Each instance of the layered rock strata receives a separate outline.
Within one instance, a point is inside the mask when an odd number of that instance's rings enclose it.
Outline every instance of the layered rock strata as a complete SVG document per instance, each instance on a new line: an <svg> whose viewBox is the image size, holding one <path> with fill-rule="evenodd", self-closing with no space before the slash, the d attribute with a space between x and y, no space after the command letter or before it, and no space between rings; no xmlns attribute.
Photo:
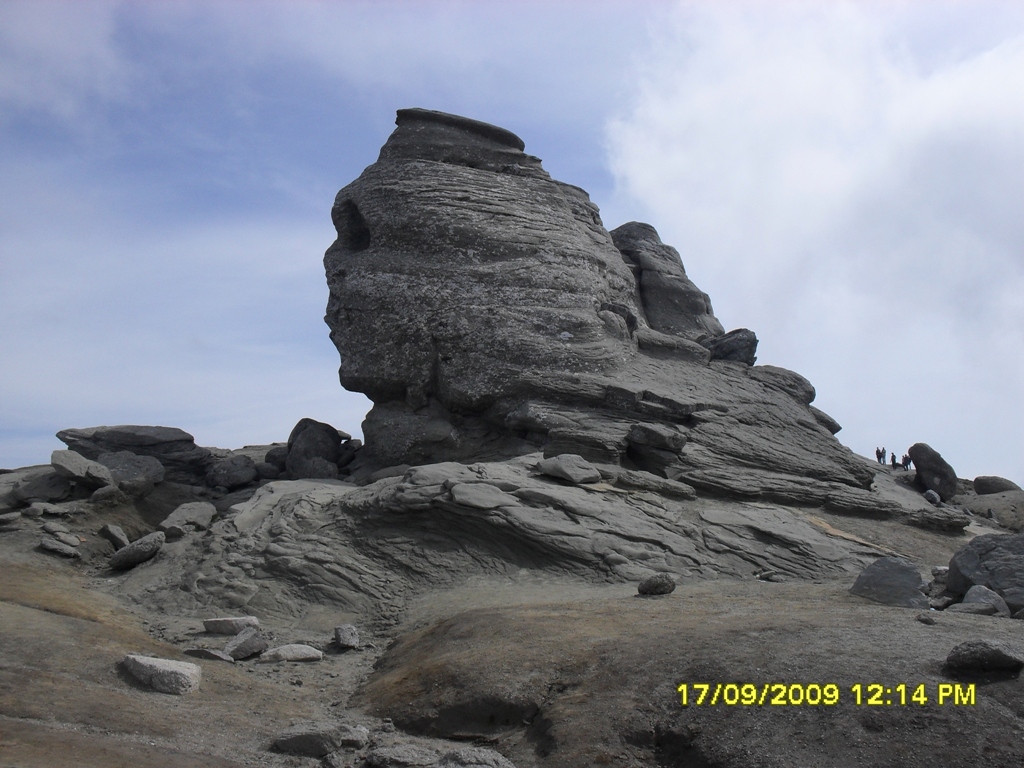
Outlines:
<svg viewBox="0 0 1024 768"><path fill-rule="evenodd" d="M632 222L609 233L585 191L551 178L517 136L501 128L444 113L400 109L396 128L373 165L338 193L331 213L339 237L324 256L330 295L326 319L341 357L340 378L343 387L366 394L375 403L363 425L366 444L350 468L353 477L379 467L449 461L497 460L542 450L548 457L566 453L684 481L707 494L823 505L842 488L868 489L874 472L832 437L840 426L811 405L815 389L800 375L774 366L754 366L757 337L745 328L726 333L707 298L688 277L678 254L650 225Z"/></svg>

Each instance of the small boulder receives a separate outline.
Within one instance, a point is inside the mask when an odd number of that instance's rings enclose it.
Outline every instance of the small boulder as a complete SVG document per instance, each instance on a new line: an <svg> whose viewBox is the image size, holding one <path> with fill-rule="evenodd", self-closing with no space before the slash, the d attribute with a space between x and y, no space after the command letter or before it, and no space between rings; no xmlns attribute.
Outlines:
<svg viewBox="0 0 1024 768"><path fill-rule="evenodd" d="M935 506L941 505L942 500L940 496L936 491L929 489L924 492L924 497L926 501Z"/></svg>
<svg viewBox="0 0 1024 768"><path fill-rule="evenodd" d="M540 461L536 467L537 471L545 475L565 480L574 484L593 483L599 482L602 478L598 469L580 455L567 453L551 457Z"/></svg>
<svg viewBox="0 0 1024 768"><path fill-rule="evenodd" d="M114 484L110 470L102 464L91 460L71 450L54 450L51 455L51 464L56 472L69 479L88 487L97 488Z"/></svg>
<svg viewBox="0 0 1024 768"><path fill-rule="evenodd" d="M1005 492L1006 491L1018 491L1022 490L1017 484L1005 478L997 476L979 476L974 479L973 484L976 493L980 495L987 495Z"/></svg>
<svg viewBox="0 0 1024 768"><path fill-rule="evenodd" d="M100 487L92 493L89 500L91 504L100 509L111 509L126 505L131 503L131 498L123 491L115 485Z"/></svg>
<svg viewBox="0 0 1024 768"><path fill-rule="evenodd" d="M286 466L288 451L287 446L276 446L268 451L265 456L264 461L276 468L279 474L284 474L286 471Z"/></svg>
<svg viewBox="0 0 1024 768"><path fill-rule="evenodd" d="M991 616L996 614L997 610L996 606L990 603L976 602L971 603L956 603L945 607L943 612L950 613L959 613L971 615L976 615Z"/></svg>
<svg viewBox="0 0 1024 768"><path fill-rule="evenodd" d="M282 472L273 464L264 461L255 463L255 467L260 480L275 480L279 478Z"/></svg>
<svg viewBox="0 0 1024 768"><path fill-rule="evenodd" d="M341 748L343 744L343 735L342 728L333 723L317 722L305 722L290 727L275 739L272 745L273 750L281 753L309 757L322 757Z"/></svg>
<svg viewBox="0 0 1024 768"><path fill-rule="evenodd" d="M968 672L984 672L999 671L1018 672L1024 665L1024 660L1018 654L986 640L963 642L952 649L947 657L945 664L946 671L951 673Z"/></svg>
<svg viewBox="0 0 1024 768"><path fill-rule="evenodd" d="M437 751L419 745L406 743L373 748L366 756L365 763L366 768L417 768L428 766L432 767L437 766L440 757Z"/></svg>
<svg viewBox="0 0 1024 768"><path fill-rule="evenodd" d="M671 575L664 573L659 573L643 579L638 586L638 594L644 596L653 596L669 594L675 590L676 584Z"/></svg>
<svg viewBox="0 0 1024 768"><path fill-rule="evenodd" d="M164 481L165 471L163 465L155 457L139 455L126 451L119 451L100 454L96 460L109 469L114 481L119 489L132 498L143 498L153 491L156 484Z"/></svg>
<svg viewBox="0 0 1024 768"><path fill-rule="evenodd" d="M355 649L359 647L360 639L358 630L353 624L343 624L334 628L334 639L337 646L343 650Z"/></svg>
<svg viewBox="0 0 1024 768"><path fill-rule="evenodd" d="M286 468L289 476L293 479L313 478L320 479L337 479L338 475L337 463L341 456L341 445L343 440L349 439L350 435L340 432L330 425L310 418L303 418L296 424L288 438L287 449Z"/></svg>
<svg viewBox="0 0 1024 768"><path fill-rule="evenodd" d="M154 557L159 551L167 539L161 530L142 537L115 552L110 558L109 567L114 570L128 570Z"/></svg>
<svg viewBox="0 0 1024 768"><path fill-rule="evenodd" d="M706 338L698 342L710 352L712 360L724 360L744 363L752 366L756 361L756 352L758 344L758 340L754 332L748 329L736 329L723 335Z"/></svg>
<svg viewBox="0 0 1024 768"><path fill-rule="evenodd" d="M994 607L993 613L1005 617L1009 617L1011 612L1007 604L1000 595L987 587L980 585L975 585L968 590L963 599L962 604L983 604L990 605Z"/></svg>
<svg viewBox="0 0 1024 768"><path fill-rule="evenodd" d="M122 662L124 670L141 683L159 692L177 695L188 694L198 689L201 681L201 669L198 665L186 662L163 659L133 654L128 654Z"/></svg>
<svg viewBox="0 0 1024 768"><path fill-rule="evenodd" d="M242 660L264 652L268 648L269 644L258 628L250 626L243 630L225 646L224 652L236 660Z"/></svg>
<svg viewBox="0 0 1024 768"><path fill-rule="evenodd" d="M931 606L923 592L924 582L916 567L907 560L897 557L881 557L862 571L851 588L850 593L882 604L920 609L927 609Z"/></svg>
<svg viewBox="0 0 1024 768"><path fill-rule="evenodd" d="M917 443L909 448L908 453L917 471L916 482L923 489L935 491L943 501L949 501L957 492L957 479L956 474L952 467L944 460L940 454L928 445L923 443Z"/></svg>
<svg viewBox="0 0 1024 768"><path fill-rule="evenodd" d="M480 747L463 747L442 755L438 764L438 768L515 768L515 765L502 755L492 749Z"/></svg>
<svg viewBox="0 0 1024 768"><path fill-rule="evenodd" d="M22 511L15 511L5 512L0 515L0 526L7 526L18 522L22 517Z"/></svg>
<svg viewBox="0 0 1024 768"><path fill-rule="evenodd" d="M48 521L43 524L42 529L44 532L52 534L61 533L70 533L70 529L63 524L56 521Z"/></svg>
<svg viewBox="0 0 1024 768"><path fill-rule="evenodd" d="M77 536L66 532L60 531L51 534L56 540L70 547L77 548L81 542Z"/></svg>
<svg viewBox="0 0 1024 768"><path fill-rule="evenodd" d="M248 627L254 627L259 628L260 624L259 619L254 616L245 616L241 617L225 617L203 620L204 631L213 634L236 635Z"/></svg>
<svg viewBox="0 0 1024 768"><path fill-rule="evenodd" d="M120 526L110 524L106 524L99 529L98 534L112 544L116 551L121 549L129 545L130 541Z"/></svg>
<svg viewBox="0 0 1024 768"><path fill-rule="evenodd" d="M260 478L254 461L246 455L237 455L217 461L213 464L207 474L207 484L212 487L222 487L231 491L249 485Z"/></svg>
<svg viewBox="0 0 1024 768"><path fill-rule="evenodd" d="M1003 595L1013 588L1024 588L1024 534L983 534L972 539L955 553L950 561L946 582L947 590L953 595L964 595L974 585L981 584Z"/></svg>
<svg viewBox="0 0 1024 768"><path fill-rule="evenodd" d="M311 646L303 644L287 644L279 647L269 649L263 652L257 661L261 663L292 662L314 662L323 660L323 652Z"/></svg>

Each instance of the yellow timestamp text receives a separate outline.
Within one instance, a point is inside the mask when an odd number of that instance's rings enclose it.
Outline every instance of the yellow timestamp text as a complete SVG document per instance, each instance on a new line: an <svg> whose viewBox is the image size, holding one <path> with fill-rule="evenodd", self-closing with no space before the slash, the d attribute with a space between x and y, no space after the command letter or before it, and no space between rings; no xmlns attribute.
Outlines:
<svg viewBox="0 0 1024 768"><path fill-rule="evenodd" d="M975 684L939 683L929 687L926 683L885 685L880 683L857 683L842 689L837 683L716 683L684 682L677 686L682 706L836 706L843 700L858 706L924 706L933 702L940 706L972 706L976 704Z"/></svg>

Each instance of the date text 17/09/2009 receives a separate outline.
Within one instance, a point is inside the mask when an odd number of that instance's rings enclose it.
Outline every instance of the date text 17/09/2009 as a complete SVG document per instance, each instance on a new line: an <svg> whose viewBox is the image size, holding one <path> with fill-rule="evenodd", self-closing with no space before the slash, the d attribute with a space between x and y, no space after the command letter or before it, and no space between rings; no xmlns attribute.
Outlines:
<svg viewBox="0 0 1024 768"><path fill-rule="evenodd" d="M836 706L843 700L857 706L924 706L932 703L942 706L972 706L976 704L975 684L938 683L933 685L900 683L893 685L877 683L859 683L843 688L834 683L761 683L680 683L677 688L682 706Z"/></svg>

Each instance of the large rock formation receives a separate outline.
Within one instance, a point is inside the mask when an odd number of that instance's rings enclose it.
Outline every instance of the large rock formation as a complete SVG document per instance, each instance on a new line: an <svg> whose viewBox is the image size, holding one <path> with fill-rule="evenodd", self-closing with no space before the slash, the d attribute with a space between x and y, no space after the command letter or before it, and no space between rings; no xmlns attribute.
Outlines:
<svg viewBox="0 0 1024 768"><path fill-rule="evenodd" d="M542 450L549 456L566 453L684 481L709 494L811 505L839 504L871 514L869 487L874 472L831 436L839 425L811 405L815 389L800 375L773 366L752 366L757 337L745 328L726 334L707 297L688 279L677 251L663 243L651 225L632 222L609 233L585 191L551 178L518 137L501 128L447 114L413 109L398 111L397 127L374 164L338 193L332 212L338 238L324 256L330 295L326 319L341 357L341 385L366 394L375 404L362 426L367 443L350 470L444 461L495 460ZM851 503L850 490L864 494Z"/></svg>

